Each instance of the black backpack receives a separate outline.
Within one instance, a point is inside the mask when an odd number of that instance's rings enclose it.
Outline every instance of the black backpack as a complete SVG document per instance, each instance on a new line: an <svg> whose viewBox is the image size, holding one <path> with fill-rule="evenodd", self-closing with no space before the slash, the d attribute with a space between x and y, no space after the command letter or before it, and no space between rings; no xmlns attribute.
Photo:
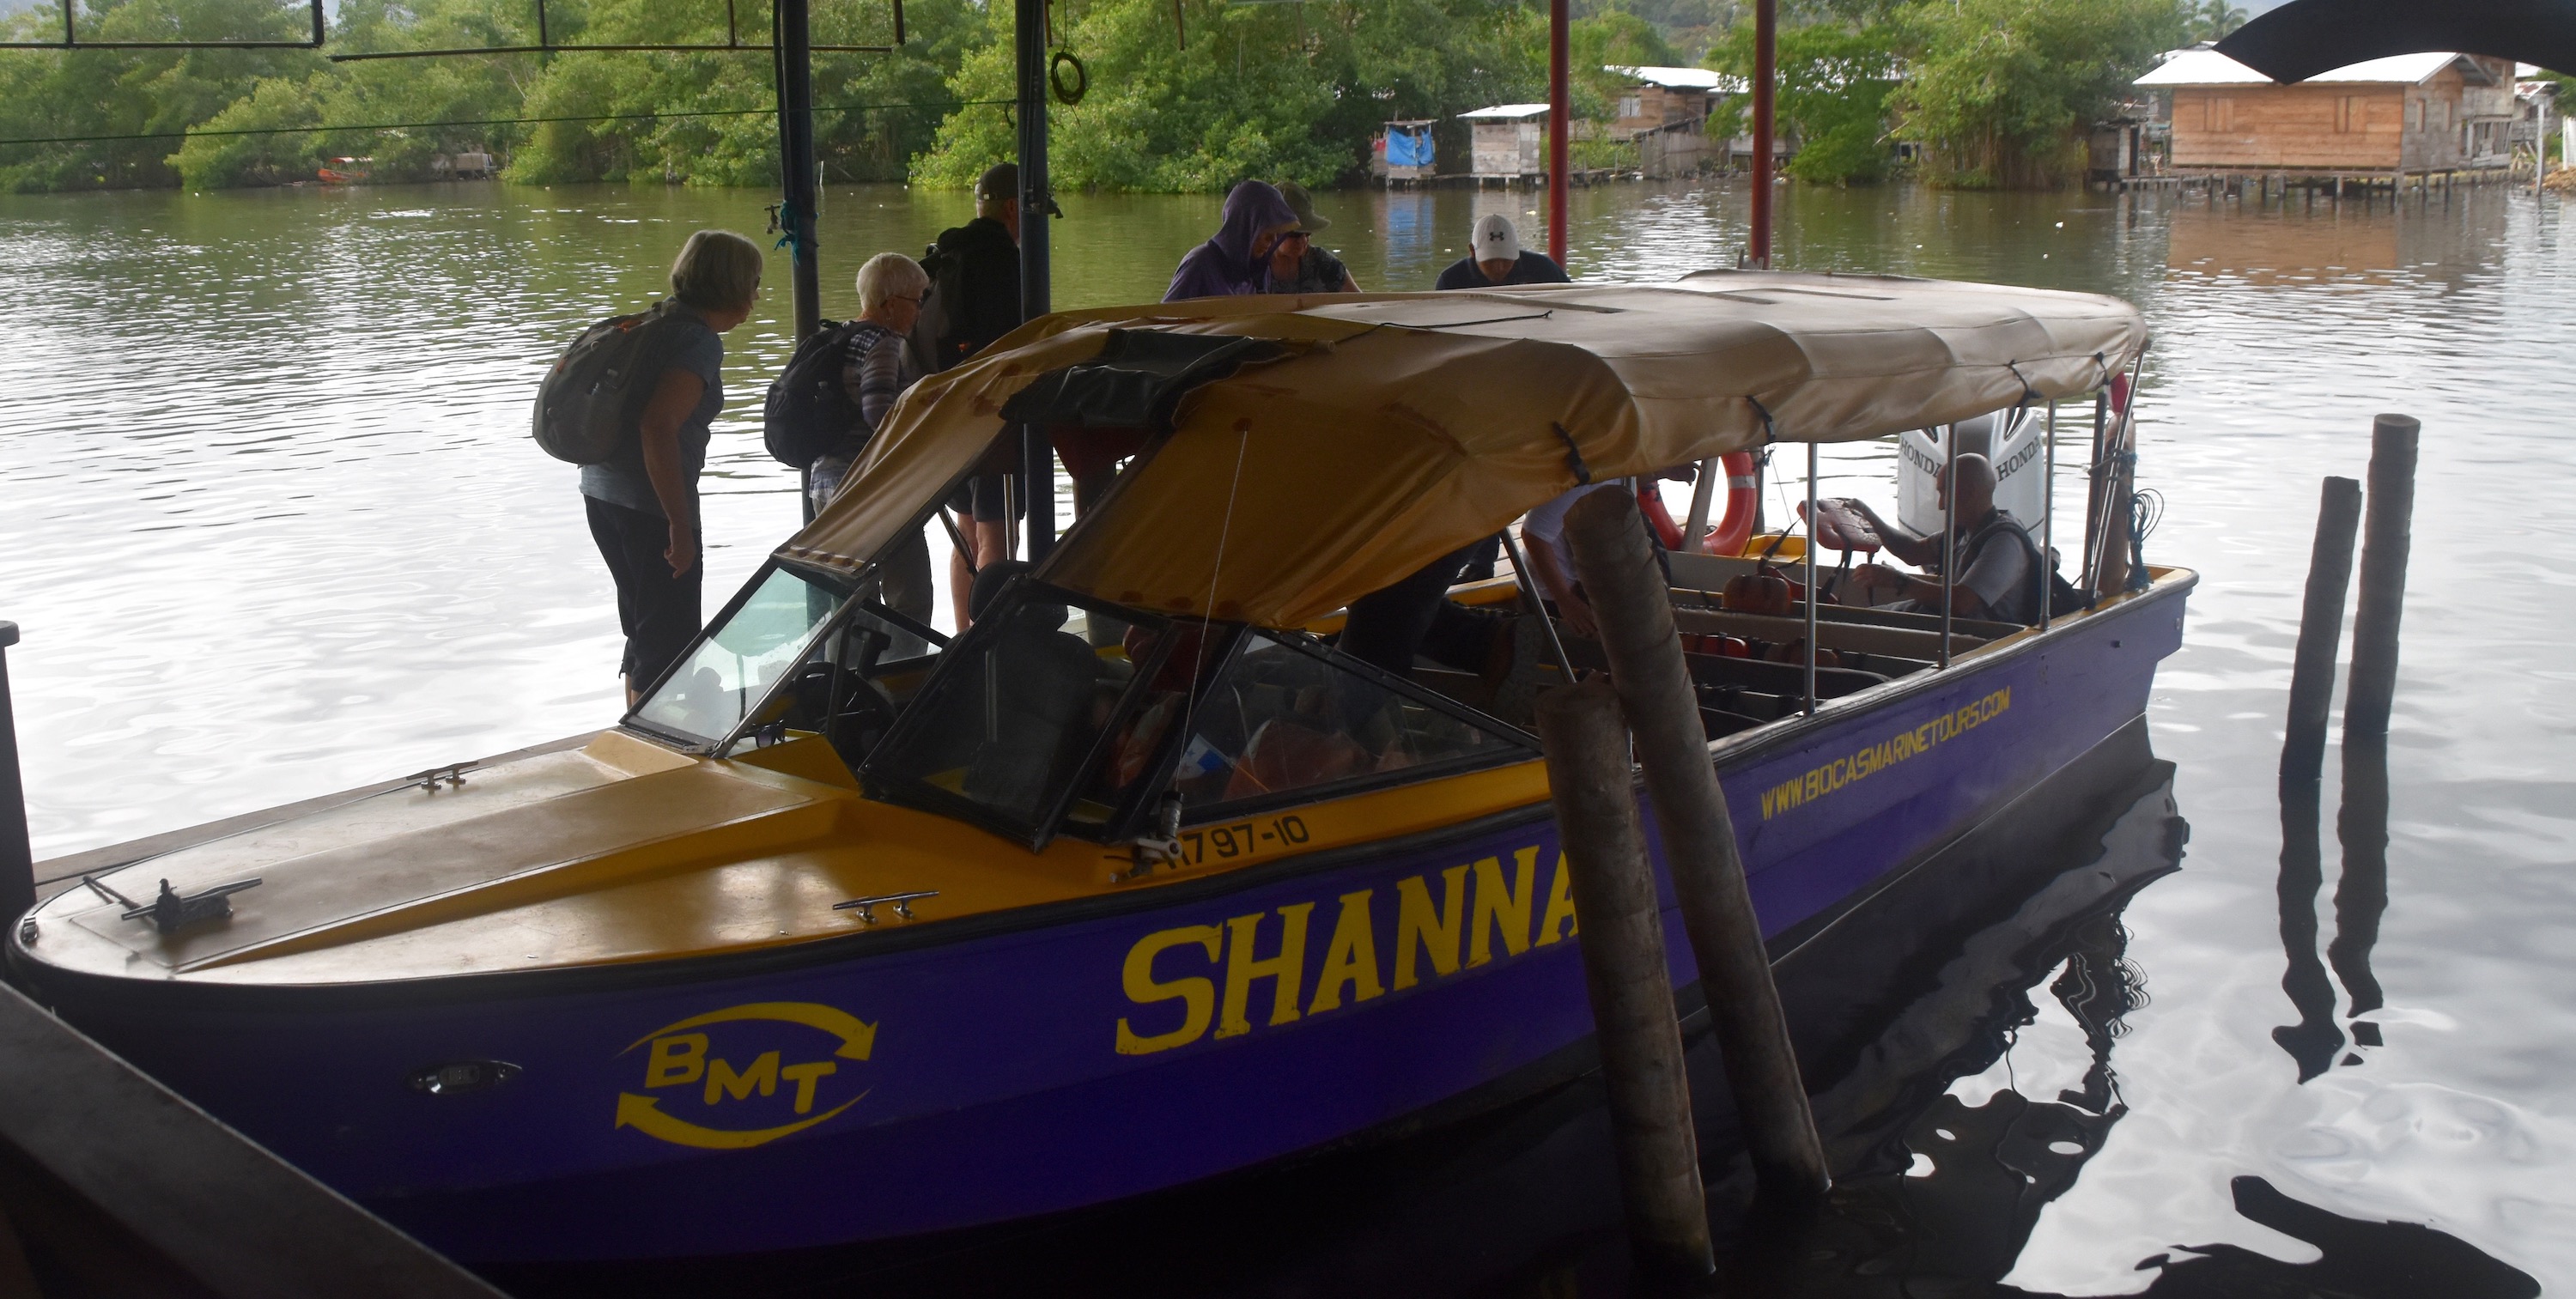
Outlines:
<svg viewBox="0 0 2576 1299"><path fill-rule="evenodd" d="M643 313L611 317L586 328L559 358L541 382L532 417L532 435L540 447L555 458L580 466L604 463L631 437L652 389L662 332L658 326L670 315L667 301Z"/></svg>
<svg viewBox="0 0 2576 1299"><path fill-rule="evenodd" d="M861 413L847 392L842 379L850 341L867 321L822 321L818 330L799 343L781 376L769 386L763 409L764 442L771 455L782 464L803 471L861 425Z"/></svg>
<svg viewBox="0 0 2576 1299"><path fill-rule="evenodd" d="M962 226L943 231L919 261L932 282L910 337L913 353L926 375L954 367L1021 324L1016 248ZM978 273L969 266L981 238L986 258L1008 258L1005 265L987 265Z"/></svg>

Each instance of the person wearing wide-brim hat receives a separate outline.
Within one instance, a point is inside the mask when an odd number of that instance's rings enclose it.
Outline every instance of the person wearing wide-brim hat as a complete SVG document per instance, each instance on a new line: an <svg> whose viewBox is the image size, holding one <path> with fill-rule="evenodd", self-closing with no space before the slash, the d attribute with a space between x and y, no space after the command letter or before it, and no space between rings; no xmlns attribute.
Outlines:
<svg viewBox="0 0 2576 1299"><path fill-rule="evenodd" d="M1297 225L1283 235L1271 254L1268 291L1275 293L1357 293L1359 289L1343 261L1314 244L1314 237L1331 224L1328 219L1315 213L1309 192L1296 182L1285 182L1277 187L1297 219Z"/></svg>

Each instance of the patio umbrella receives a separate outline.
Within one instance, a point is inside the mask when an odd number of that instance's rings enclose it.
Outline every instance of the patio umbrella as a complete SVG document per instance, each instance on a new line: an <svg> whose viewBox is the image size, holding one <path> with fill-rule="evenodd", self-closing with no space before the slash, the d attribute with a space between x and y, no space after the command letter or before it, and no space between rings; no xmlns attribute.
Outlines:
<svg viewBox="0 0 2576 1299"><path fill-rule="evenodd" d="M2368 60L2411 53L2456 52L2511 59L2557 70L2576 69L2576 0L2289 0L2217 43L2216 50L2283 83L2296 82L2333 69Z"/></svg>

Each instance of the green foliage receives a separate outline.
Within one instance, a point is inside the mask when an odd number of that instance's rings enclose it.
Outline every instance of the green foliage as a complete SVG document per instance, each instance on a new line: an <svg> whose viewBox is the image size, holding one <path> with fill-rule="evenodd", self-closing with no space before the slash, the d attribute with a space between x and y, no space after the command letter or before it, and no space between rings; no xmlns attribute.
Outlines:
<svg viewBox="0 0 2576 1299"><path fill-rule="evenodd" d="M206 120L247 95L265 78L307 75L325 62L309 50L0 51L0 138L13 139L175 132ZM76 24L84 41L125 41L293 39L310 34L299 15L272 0L125 0L80 5ZM179 180L167 157L178 141L172 137L0 147L0 185L19 191L167 186ZM61 37L59 11L49 6L0 19L8 40L47 40Z"/></svg>
<svg viewBox="0 0 2576 1299"><path fill-rule="evenodd" d="M1448 117L1469 108L1536 93L1544 82L1544 16L1516 5L1497 7L1485 0L1319 0L1303 4L1233 4L1199 0L1088 0L1056 10L1057 40L1085 63L1091 88L1078 105L1051 104L1051 178L1063 188L1213 192L1248 176L1325 185L1365 167L1370 142L1385 119ZM919 184L966 187L985 166L1016 154L1014 129L1000 110L963 109L941 128L935 149L918 160L912 174ZM1008 99L1014 81L1009 5L993 4L989 39L967 57L951 88L959 100Z"/></svg>
<svg viewBox="0 0 2576 1299"><path fill-rule="evenodd" d="M1946 182L1965 187L2042 187L2060 183L2082 167L2083 129L2115 105L2158 53L2179 44L2185 25L2184 0L1921 0L1898 14L1910 77L1892 97L1901 136L1928 145Z"/></svg>
<svg viewBox="0 0 2576 1299"><path fill-rule="evenodd" d="M0 51L0 138L133 134L150 131L255 132L0 149L0 184L22 190L183 184L198 188L308 180L333 157L357 157L374 180L428 179L439 156L481 150L509 159L511 176L535 181L617 179L774 186L778 157L771 60L758 52L468 56L333 63L313 51L99 51ZM813 64L817 105L920 105L817 114L817 148L827 179L900 179L946 115L947 83L969 50L988 37L981 7L970 0L908 0L907 42L892 55L818 54ZM332 53L536 44L533 6L523 0L341 0L328 41ZM272 39L304 36L301 13L283 0L95 0L81 7L84 39ZM558 43L723 43L722 0L553 0L548 34ZM816 44L891 45L891 8L879 0L831 0L814 8ZM48 39L60 19L39 10L0 20L15 39ZM743 42L768 43L769 7L737 0ZM336 124L448 123L364 131L284 132L277 129ZM511 117L590 118L534 124L473 125Z"/></svg>
<svg viewBox="0 0 2576 1299"><path fill-rule="evenodd" d="M1887 102L1896 85L1898 31L1883 24L1854 28L1836 21L1782 29L1777 38L1776 116L1781 128L1797 142L1797 151L1787 167L1788 174L1805 181L1837 184L1874 182L1885 177L1889 162ZM1708 54L1707 67L1749 80L1753 69L1753 33L1749 25L1740 25ZM1731 139L1748 131L1749 105L1743 96L1731 96L1712 118L1711 135Z"/></svg>
<svg viewBox="0 0 2576 1299"><path fill-rule="evenodd" d="M2248 22L2248 15L2243 9L2232 7L2223 0L2203 0L2196 4L2185 0L2184 17L2186 25L2185 43L2218 42Z"/></svg>

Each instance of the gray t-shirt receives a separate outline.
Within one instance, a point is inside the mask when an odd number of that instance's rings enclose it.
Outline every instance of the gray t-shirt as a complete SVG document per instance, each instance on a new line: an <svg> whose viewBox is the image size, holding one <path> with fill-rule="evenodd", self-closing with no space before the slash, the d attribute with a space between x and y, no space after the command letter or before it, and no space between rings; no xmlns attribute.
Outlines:
<svg viewBox="0 0 2576 1299"><path fill-rule="evenodd" d="M662 356L647 391L658 386L663 375L675 369L696 373L706 385L698 403L681 424L679 439L684 480L693 498L706 455L712 420L722 406L721 370L723 351L721 337L690 309L674 306L668 319L657 327L665 334L658 344ZM581 467L580 490L583 495L658 517L664 514L644 465L640 436L626 438L606 462Z"/></svg>
<svg viewBox="0 0 2576 1299"><path fill-rule="evenodd" d="M1988 616L1999 621L2027 623L2036 622L2039 613L2032 596L2030 555L2006 527L1989 524L1983 544L1969 560L1960 577L1960 586L1974 592L1985 604ZM1996 510L1993 518L2012 519L2008 512Z"/></svg>

